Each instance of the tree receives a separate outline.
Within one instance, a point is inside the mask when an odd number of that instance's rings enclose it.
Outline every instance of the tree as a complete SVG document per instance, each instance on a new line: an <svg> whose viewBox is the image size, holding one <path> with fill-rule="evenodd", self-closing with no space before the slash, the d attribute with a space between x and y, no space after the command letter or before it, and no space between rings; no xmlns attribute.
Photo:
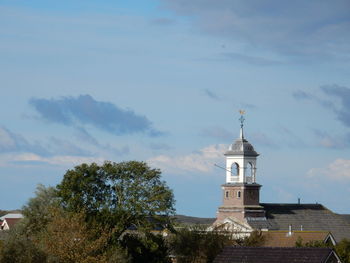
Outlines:
<svg viewBox="0 0 350 263"><path fill-rule="evenodd" d="M20 263L27 263L46 262L47 256L45 252L29 237L25 234L24 227L25 225L18 223L15 227L5 233L3 233L1 242L0 255L0 263L11 263L15 262Z"/></svg>
<svg viewBox="0 0 350 263"><path fill-rule="evenodd" d="M238 245L243 246L254 247L258 247L263 246L264 242L265 242L265 238L262 234L262 232L258 230L255 230L251 232L249 236L235 240Z"/></svg>
<svg viewBox="0 0 350 263"><path fill-rule="evenodd" d="M334 249L341 260L341 262L346 263L350 263L350 240L346 239L344 239L339 242L335 245L334 245L330 243L326 243L322 241L311 241L303 243L302 239L298 238L296 242L296 247L328 247Z"/></svg>
<svg viewBox="0 0 350 263"><path fill-rule="evenodd" d="M162 237L150 234L153 227L171 223L169 216L174 214L174 204L173 193L160 178L160 171L156 169L151 169L146 163L133 161L118 163L106 162L102 165L93 164L89 165L83 164L67 171L61 183L55 188L38 185L36 192L36 196L28 201L27 205L23 207L24 219L16 226L17 232L10 231L7 237L3 238L0 248L0 263L15 262L43 262L60 263L79 262L77 263L142 262L143 255L147 255L147 262L161 263L168 262L167 247ZM137 229L137 235L131 236L127 234L131 228ZM138 245L134 247L130 247L134 244Z"/></svg>
<svg viewBox="0 0 350 263"><path fill-rule="evenodd" d="M319 240L308 241L308 242L303 243L303 241L301 237L298 237L298 238L295 244L296 247L320 247L318 248L327 247L333 248L334 246L332 244L328 244L323 241Z"/></svg>
<svg viewBox="0 0 350 263"><path fill-rule="evenodd" d="M83 210L86 212L88 222L92 220L107 225L111 228L115 228L115 238L119 238L122 233L131 226L136 226L139 231L143 229L149 229L160 223L165 224L169 223L169 215L174 214L174 201L172 192L160 178L161 172L157 169L152 169L144 162L131 161L118 163L106 162L101 166L95 163L89 164L84 164L77 166L73 169L66 172L62 181L57 187L57 194L61 199L61 204L67 211L76 212Z"/></svg>
<svg viewBox="0 0 350 263"><path fill-rule="evenodd" d="M16 226L2 235L2 248L0 252L0 263L15 262L46 262L47 254L42 249L39 243L42 233L46 231L46 227L51 219L50 212L51 207L58 205L58 201L55 189L51 187L46 187L42 185L38 185L35 192L36 196L30 199L26 205L22 209L22 213L24 214L25 218L15 225Z"/></svg>
<svg viewBox="0 0 350 263"><path fill-rule="evenodd" d="M45 233L42 236L40 242L43 249L54 262L75 263L108 263L106 249L108 240L110 233L98 225L88 225L85 221L85 216L84 212L76 213L66 212L58 208L54 208L50 210L51 216L51 220L47 225Z"/></svg>
<svg viewBox="0 0 350 263"><path fill-rule="evenodd" d="M47 224L50 220L50 216L49 212L52 207L58 207L59 201L57 194L56 189L52 187L46 187L39 183L35 192L35 197L29 199L26 205L22 207L22 212L25 218L23 224L27 225L22 229L25 229L27 235L31 236L39 234L45 228Z"/></svg>
<svg viewBox="0 0 350 263"><path fill-rule="evenodd" d="M215 258L218 253L226 246L236 244L232 237L232 233L229 233L225 231L221 231L215 230L207 231L206 227L198 225L189 227L184 227L177 230L175 234L171 237L170 242L170 246L174 255L177 257L177 262L182 263L203 263L212 262Z"/></svg>
<svg viewBox="0 0 350 263"><path fill-rule="evenodd" d="M350 263L350 240L346 239L342 239L337 245L336 243L335 249L336 251L343 263Z"/></svg>
<svg viewBox="0 0 350 263"><path fill-rule="evenodd" d="M169 257L169 250L165 238L159 234L155 234L148 232L144 233L128 233L124 235L121 244L127 251L133 263L145 263L143 262L152 263L170 263L171 261Z"/></svg>

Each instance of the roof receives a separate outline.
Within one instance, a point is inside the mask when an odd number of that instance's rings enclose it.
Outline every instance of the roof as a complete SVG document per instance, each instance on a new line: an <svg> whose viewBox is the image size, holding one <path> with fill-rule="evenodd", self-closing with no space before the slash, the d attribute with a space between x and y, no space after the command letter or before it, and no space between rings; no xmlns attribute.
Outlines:
<svg viewBox="0 0 350 263"><path fill-rule="evenodd" d="M292 225L292 230L300 230L301 228L305 231L324 231L331 232L337 242L341 241L344 238L350 238L350 221L346 220L342 215L336 214L331 211L320 204L274 204L262 203L261 206L263 206L266 212L266 220L248 220L249 225L253 228L257 229L280 230L288 230L290 225Z"/></svg>
<svg viewBox="0 0 350 263"><path fill-rule="evenodd" d="M5 215L1 217L0 216L0 221L5 219L6 218L23 218L23 215L20 213L9 213Z"/></svg>
<svg viewBox="0 0 350 263"><path fill-rule="evenodd" d="M327 259L331 256L335 257L333 250L329 248L292 248L270 247L235 247L231 246L229 247L225 247L223 251L216 257L213 263L239 263L243 262L248 263L293 263L319 263L328 262Z"/></svg>
<svg viewBox="0 0 350 263"><path fill-rule="evenodd" d="M174 217L176 222L182 224L192 225L196 224L209 225L213 224L215 222L216 218L204 218L196 217L181 215L175 215Z"/></svg>
<svg viewBox="0 0 350 263"><path fill-rule="evenodd" d="M225 155L238 155L251 156L255 157L259 155L254 149L254 148L247 140L243 138L238 138L234 143L230 145L228 151L225 152Z"/></svg>
<svg viewBox="0 0 350 263"><path fill-rule="evenodd" d="M319 241L324 242L329 237L330 233L326 231L292 231L290 235L288 231L264 231L263 230L262 235L264 237L264 241L263 246L268 247L295 247L297 241L300 240L304 243L312 241Z"/></svg>
<svg viewBox="0 0 350 263"><path fill-rule="evenodd" d="M350 222L350 214L341 214L341 215L346 221Z"/></svg>

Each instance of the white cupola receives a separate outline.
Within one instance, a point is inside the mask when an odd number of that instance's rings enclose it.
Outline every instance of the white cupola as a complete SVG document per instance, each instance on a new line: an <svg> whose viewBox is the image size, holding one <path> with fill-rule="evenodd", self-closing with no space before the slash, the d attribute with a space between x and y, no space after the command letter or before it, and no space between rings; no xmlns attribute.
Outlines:
<svg viewBox="0 0 350 263"><path fill-rule="evenodd" d="M238 139L233 143L229 147L228 151L225 152L226 160L226 184L232 184L236 183L251 184L256 183L256 166L258 153L254 149L254 148L244 137L243 129L244 117L243 118L244 111L240 111L241 115L240 120L241 124L240 131L240 135Z"/></svg>

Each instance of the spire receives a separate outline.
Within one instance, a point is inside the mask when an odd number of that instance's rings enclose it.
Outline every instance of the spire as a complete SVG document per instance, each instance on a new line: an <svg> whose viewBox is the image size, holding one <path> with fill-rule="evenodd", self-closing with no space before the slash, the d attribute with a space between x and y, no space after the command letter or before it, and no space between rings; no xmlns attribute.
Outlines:
<svg viewBox="0 0 350 263"><path fill-rule="evenodd" d="M243 115L245 114L245 111L243 110L239 110L240 115L241 115L239 119L241 124L240 127L240 139L244 140L242 139L244 139L243 128L245 119Z"/></svg>

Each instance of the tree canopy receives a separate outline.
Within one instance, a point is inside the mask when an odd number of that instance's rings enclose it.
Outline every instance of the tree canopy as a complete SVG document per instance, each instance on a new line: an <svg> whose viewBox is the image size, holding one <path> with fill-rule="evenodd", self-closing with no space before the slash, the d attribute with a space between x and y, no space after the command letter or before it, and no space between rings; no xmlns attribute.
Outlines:
<svg viewBox="0 0 350 263"><path fill-rule="evenodd" d="M61 201L62 206L68 211L77 212L83 210L87 214L88 220L92 219L119 229L119 233L131 226L144 227L153 225L153 223L165 223L174 212L174 202L173 193L166 184L160 177L161 173L159 169L152 169L144 162L131 161L118 163L106 162L101 165L94 163L90 164L84 164L77 166L73 169L67 171L62 181L57 187L57 194Z"/></svg>
<svg viewBox="0 0 350 263"><path fill-rule="evenodd" d="M9 232L0 245L0 262L76 262L89 263L124 262L143 262L143 256L147 255L148 262L168 262L168 247L162 236L153 235L152 230L156 227L170 223L170 215L174 215L174 202L173 193L162 179L160 170L151 168L144 162L131 161L119 163L106 162L101 165L95 163L78 165L65 173L61 182L55 187L38 186L35 197L30 199L23 209L24 219L14 230ZM130 233L130 229L137 229L135 236Z"/></svg>

